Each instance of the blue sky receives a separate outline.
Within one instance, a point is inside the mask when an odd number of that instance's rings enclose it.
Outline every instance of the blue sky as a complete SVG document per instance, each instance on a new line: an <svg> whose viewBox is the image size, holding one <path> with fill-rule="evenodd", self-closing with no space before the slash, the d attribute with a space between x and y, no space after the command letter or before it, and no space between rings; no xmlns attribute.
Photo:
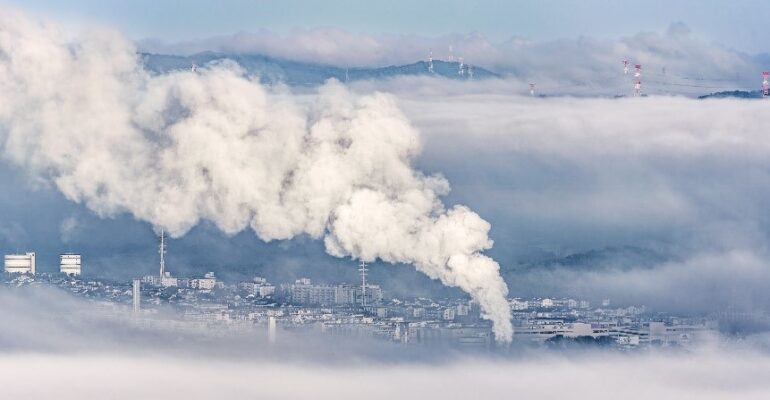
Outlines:
<svg viewBox="0 0 770 400"><path fill-rule="evenodd" d="M547 40L585 35L602 38L628 35L647 30L662 31L672 22L683 21L700 36L743 51L764 53L769 47L765 20L770 4L757 0L715 1L709 0L674 0L618 1L594 0L568 1L543 0L421 1L362 1L340 0L312 1L286 0L282 1L236 0L211 1L197 0L129 0L115 1L81 0L57 1L29 0L4 0L0 3L65 21L70 24L97 23L115 26L134 39L153 37L174 41L263 29L284 32L293 28L336 27L356 32L375 33L411 33L430 36L456 32L478 31L494 39L502 40L516 35L538 40Z"/></svg>

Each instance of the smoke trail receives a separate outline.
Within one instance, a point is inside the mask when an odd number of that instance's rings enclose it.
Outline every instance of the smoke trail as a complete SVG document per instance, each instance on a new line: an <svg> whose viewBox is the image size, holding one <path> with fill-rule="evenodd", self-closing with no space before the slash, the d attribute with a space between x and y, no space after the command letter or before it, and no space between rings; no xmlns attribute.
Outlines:
<svg viewBox="0 0 770 400"><path fill-rule="evenodd" d="M213 221L223 232L236 233L250 226L262 240L288 239L303 233L324 241L328 252L335 256L408 263L434 279L468 292L481 306L484 317L493 321L496 339L509 342L512 335L506 285L499 274L499 264L480 253L493 245L487 234L491 225L464 206L445 209L439 198L450 190L442 176L427 176L411 168L411 161L420 151L419 136L388 95L354 96L336 82L324 85L309 106L279 89L269 89L244 76L235 64L224 63L193 71L182 71L152 77L142 69L132 45L117 33L100 31L71 41L56 26L42 25L14 13L2 12L0 18L0 119L6 158L32 172L36 178L53 182L68 199L83 203L103 217L128 212L179 237L203 219Z"/></svg>

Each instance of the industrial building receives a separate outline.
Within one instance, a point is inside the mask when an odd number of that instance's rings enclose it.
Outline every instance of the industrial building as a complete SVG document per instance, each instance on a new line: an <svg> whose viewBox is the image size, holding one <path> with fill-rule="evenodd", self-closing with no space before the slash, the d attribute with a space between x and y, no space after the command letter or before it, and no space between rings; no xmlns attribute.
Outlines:
<svg viewBox="0 0 770 400"><path fill-rule="evenodd" d="M165 271L163 275L161 275L160 280L160 286L165 287L175 287L179 286L179 282L178 278L172 276L170 272L166 271Z"/></svg>
<svg viewBox="0 0 770 400"><path fill-rule="evenodd" d="M206 290L210 290L214 289L217 285L217 280L213 272L209 272L204 275L204 278L197 278L190 280L189 284L191 288L196 289Z"/></svg>
<svg viewBox="0 0 770 400"><path fill-rule="evenodd" d="M35 252L30 252L23 254L13 254L5 255L5 272L10 273L35 274L36 270Z"/></svg>
<svg viewBox="0 0 770 400"><path fill-rule="evenodd" d="M275 286L267 282L266 278L259 277L255 277L252 282L243 282L238 285L239 289L243 290L247 292L251 295L257 297L263 298L268 296L272 296L275 292Z"/></svg>
<svg viewBox="0 0 770 400"><path fill-rule="evenodd" d="M66 253L60 255L60 272L69 275L80 276L82 271L81 268L81 255L72 253Z"/></svg>

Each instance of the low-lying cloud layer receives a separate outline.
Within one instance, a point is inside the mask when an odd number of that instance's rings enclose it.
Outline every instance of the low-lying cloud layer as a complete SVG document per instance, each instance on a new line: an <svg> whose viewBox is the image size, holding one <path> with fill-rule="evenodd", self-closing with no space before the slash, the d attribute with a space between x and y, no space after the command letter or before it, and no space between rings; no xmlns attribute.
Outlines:
<svg viewBox="0 0 770 400"><path fill-rule="evenodd" d="M427 275L467 291L483 305L500 339L510 338L505 284L487 253L506 261L505 275L514 295L599 297L671 311L712 313L727 308L761 312L770 292L770 215L765 211L770 185L767 103L758 101L699 101L673 97L622 99L528 98L507 94L510 81L468 83L411 78L354 85L351 89L332 82L310 96L298 98L284 88L265 88L228 63L153 78L140 69L133 46L112 31L72 40L55 26L42 26L14 13L0 13L0 118L6 158L45 185L52 182L68 199L81 202L103 217L129 214L180 235L206 220L230 234L251 227L261 239L322 238L331 255L411 263ZM453 358L447 362L388 365L364 359L349 367L318 368L318 357L279 362L270 357L232 356L241 346L259 354L263 341L221 342L213 353L202 346L168 346L118 320L69 315L70 310L97 311L53 294L33 313L27 299L1 295L0 360L4 393L10 398L121 398L183 396L187 398L343 398L364 395L368 398L421 397L459 398L512 396L549 399L564 392L599 398L766 398L770 366L765 337L751 337L747 346L718 343L681 354L549 356L501 361ZM679 26L664 35L644 34L617 42L582 40L536 45L512 40L505 56L488 47L489 65L507 65L520 76L561 76L565 82L588 82L616 71L623 56L665 66L672 76L692 71L708 77L736 74L739 83L753 66L742 55L695 41ZM569 264L562 256L627 247L648 251L654 260L642 263L617 251L603 261ZM49 227L62 242L75 242L88 228L76 211ZM11 218L0 225L0 236L7 248L30 242L26 227ZM591 54L568 69L558 54L580 55ZM492 226L467 207L444 208L442 201L469 205L494 222ZM125 238L146 234L126 219ZM331 45L312 57L339 57L340 50ZM516 69L504 59L512 54L523 59ZM456 51L481 60L457 40ZM360 63L391 59L386 51ZM426 45L416 40L411 58ZM42 385L31 384L29 371L33 371ZM371 54L364 39L358 54Z"/></svg>
<svg viewBox="0 0 770 400"><path fill-rule="evenodd" d="M766 132L770 131L765 102L732 100L706 101L669 97L618 99L532 98L498 94L462 94L449 90L418 96L392 84L401 105L418 128L425 133L426 150L419 162L427 171L440 165L454 185L450 200L471 204L494 221L495 256L506 260L517 259L524 263L613 247L634 247L652 251L650 262L631 264L588 261L588 265L508 270L512 294L607 296L667 308L704 311L721 308L738 293L743 305L759 306L767 301L768 245L770 226L765 200L770 196L770 175L767 168L770 150Z"/></svg>
<svg viewBox="0 0 770 400"><path fill-rule="evenodd" d="M264 328L223 334L212 329L185 329L181 324L164 324L164 312L145 316L146 322L157 321L157 326L132 317L126 307L85 301L53 289L34 287L0 288L0 316L5 323L0 326L0 369L3 375L3 393L10 398L47 399L55 392L60 400L99 397L116 399L153 398L225 399L276 398L354 398L363 394L372 399L409 398L506 398L513 395L529 399L549 399L567 392L599 399L696 398L701 399L764 398L768 389L769 348L766 336L756 334L739 343L706 336L686 349L663 349L621 354L597 350L573 351L538 349L528 352L479 352L447 353L445 348L412 346L348 337L344 340L318 333L294 334L279 329L277 344L269 345L264 337Z"/></svg>
<svg viewBox="0 0 770 400"><path fill-rule="evenodd" d="M684 399L765 399L768 389L770 358L764 355L711 351L704 354L672 356L656 355L571 358L560 358L511 362L465 361L450 365L380 366L347 368L343 367L320 368L300 365L177 359L163 357L101 356L74 356L62 357L39 355L0 355L0 367L4 372L4 393L11 398L47 399L55 392L61 400L100 397L116 399L158 398L208 399L212 398L239 399L263 398L280 399L312 398L321 399L357 398L362 395L370 399L421 398L463 399L473 397L492 399L514 397L533 399L550 399L569 393L575 396L596 399ZM30 385L29 371L34 371L37 378L46 385Z"/></svg>
<svg viewBox="0 0 770 400"><path fill-rule="evenodd" d="M296 30L289 34L279 34L264 30L173 44L149 40L140 43L140 50L159 53L188 54L205 51L218 51L228 53L256 53L286 59L348 67L404 64L427 59L431 51L435 59L463 58L466 63L483 67L529 82L536 82L538 87L548 93L597 94L619 94L614 90L621 85L630 86L634 64L642 64L644 89L649 93L700 93L743 88L758 89L761 82L760 72L768 67L761 65L758 58L702 40L683 23L673 23L666 32L641 32L633 36L610 40L585 37L538 42L516 37L500 42L490 40L481 33L453 34L433 38L410 35L383 34L379 35L358 34L334 28ZM623 59L629 60L630 75L623 75Z"/></svg>

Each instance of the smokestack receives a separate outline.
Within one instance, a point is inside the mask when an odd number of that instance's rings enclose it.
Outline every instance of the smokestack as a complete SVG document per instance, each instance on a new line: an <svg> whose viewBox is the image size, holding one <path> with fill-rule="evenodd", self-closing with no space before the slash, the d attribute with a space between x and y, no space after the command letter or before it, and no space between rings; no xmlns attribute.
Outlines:
<svg viewBox="0 0 770 400"><path fill-rule="evenodd" d="M139 279L134 279L133 282L132 291L133 309L133 313L137 315L140 311L141 305L141 283Z"/></svg>
<svg viewBox="0 0 770 400"><path fill-rule="evenodd" d="M634 96L637 97L641 96L641 65L636 63L635 67L635 71L634 78L635 76L634 92Z"/></svg>
<svg viewBox="0 0 770 400"><path fill-rule="evenodd" d="M268 323L267 327L268 331L268 343L273 345L276 341L277 337L277 326L276 317L272 315L268 317Z"/></svg>
<svg viewBox="0 0 770 400"><path fill-rule="evenodd" d="M0 130L8 159L41 179L49 179L68 199L85 205L100 216L127 212L176 238L206 219L226 233L234 234L250 227L261 240L287 240L302 234L323 241L327 252L333 256L409 264L432 278L465 291L482 306L483 317L493 321L497 340L510 341L512 333L506 287L496 262L482 253L493 245L489 237L490 224L464 205L447 207L440 201L449 191L449 184L441 175L427 175L412 166L421 149L420 135L399 109L394 98L385 94L356 95L334 81L321 87L310 104L264 86L232 64L198 66L195 73L185 70L155 76L144 71L133 44L115 33L83 36L82 42L68 43L51 24L38 24L18 15L0 15L0 55L0 85L3 89L3 105L0 109ZM29 53L28 48L46 49Z"/></svg>
<svg viewBox="0 0 770 400"><path fill-rule="evenodd" d="M367 271L368 271L366 262L362 260L359 265L359 271L361 272L362 286L361 284L362 302L362 307L365 309L367 305L366 298L366 275Z"/></svg>

